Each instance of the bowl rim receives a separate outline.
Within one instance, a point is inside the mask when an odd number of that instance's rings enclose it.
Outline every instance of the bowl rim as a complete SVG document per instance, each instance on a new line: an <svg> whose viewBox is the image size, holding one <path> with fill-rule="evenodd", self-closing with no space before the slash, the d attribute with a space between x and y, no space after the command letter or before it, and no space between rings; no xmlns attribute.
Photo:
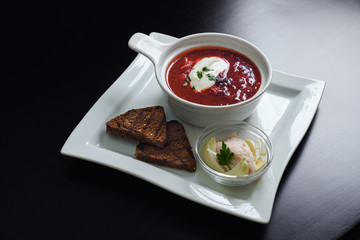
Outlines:
<svg viewBox="0 0 360 240"><path fill-rule="evenodd" d="M196 141L194 149L196 158L200 163L207 175L212 175L209 177L213 178L214 176L220 178L225 181L239 182L240 183L243 181L255 180L267 172L271 165L273 160L274 155L274 151L272 142L270 138L264 131L257 127L251 124L244 121L230 120L223 122L218 122L214 123L203 129ZM222 128L225 127L239 128L241 126L245 126L247 131L255 132L257 136L258 135L262 135L261 138L263 138L267 153L267 159L266 164L263 168L258 171L254 173L241 176L230 175L219 172L213 169L205 163L200 152L203 146L200 146L200 142L207 136L211 133L218 131Z"/></svg>
<svg viewBox="0 0 360 240"><path fill-rule="evenodd" d="M155 64L155 70L156 78L159 84L166 94L170 97L176 101L189 106L197 108L206 109L229 109L238 107L244 105L246 105L260 98L265 92L271 83L272 77L272 68L270 63L268 59L264 53L256 46L252 43L242 38L233 35L221 33L211 32L206 32L202 33L193 34L183 37L172 43L168 45L167 49L162 53L162 58L165 58L167 60L163 60L165 66L161 66L159 63ZM255 95L248 99L244 101L232 104L226 105L208 105L196 103L186 100L178 96L173 92L172 92L167 83L166 76L169 65L174 58L182 53L190 50L194 48L203 47L220 47L229 49L234 51L239 52L239 51L228 46L218 45L214 44L214 39L211 43L207 44L207 42L202 42L200 46L189 46L184 49L173 56L163 56L166 55L171 55L169 54L175 50L170 50L173 48L179 48L183 42L186 42L198 38L203 38L205 37L228 38L234 41L238 41L245 44L257 52L261 57L262 61L266 68L262 70L247 54L241 53L253 61L255 65L259 68L260 72L267 72L268 76L266 80L264 86L263 75L262 76L261 88ZM162 72L165 72L163 77ZM158 79L161 79L164 78L163 81ZM217 39L215 42L219 42Z"/></svg>

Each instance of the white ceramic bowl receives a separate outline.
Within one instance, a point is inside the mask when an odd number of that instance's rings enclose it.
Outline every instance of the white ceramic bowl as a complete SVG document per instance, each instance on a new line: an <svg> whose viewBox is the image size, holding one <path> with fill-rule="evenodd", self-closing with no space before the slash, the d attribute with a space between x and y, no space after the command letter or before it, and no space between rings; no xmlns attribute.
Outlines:
<svg viewBox="0 0 360 240"><path fill-rule="evenodd" d="M186 36L172 43L166 43L160 42L142 33L136 33L129 39L129 47L134 50L146 56L153 62L156 78L163 91L168 98L169 105L177 116L181 119L191 124L203 127L207 126L215 121L238 120L244 120L254 112L259 102L261 97L270 84L272 76L272 71L271 66L266 56L253 44L243 39L230 35L218 33L203 33ZM174 94L167 84L166 75L166 71L168 66L174 58L183 52L193 48L205 46L216 46L231 49L240 53L248 57L259 69L261 76L261 84L260 88L254 96L247 100L239 103L222 106L213 106L194 103L183 99Z"/></svg>

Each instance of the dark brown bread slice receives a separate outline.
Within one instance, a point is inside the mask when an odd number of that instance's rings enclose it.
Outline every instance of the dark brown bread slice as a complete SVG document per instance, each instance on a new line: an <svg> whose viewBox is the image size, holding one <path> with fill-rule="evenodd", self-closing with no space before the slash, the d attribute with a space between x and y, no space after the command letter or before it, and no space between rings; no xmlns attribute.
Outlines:
<svg viewBox="0 0 360 240"><path fill-rule="evenodd" d="M150 163L160 165L192 172L196 170L196 161L193 154L192 150L183 126L180 122L173 120L167 123L167 142L164 148L160 148L143 143L139 143L136 148L135 157L140 160Z"/></svg>
<svg viewBox="0 0 360 240"><path fill-rule="evenodd" d="M121 136L126 138L135 140L160 147L164 147L166 140L166 120L165 113L163 107L159 106L146 107L148 108L133 109L112 119L106 123L106 133L113 136Z"/></svg>

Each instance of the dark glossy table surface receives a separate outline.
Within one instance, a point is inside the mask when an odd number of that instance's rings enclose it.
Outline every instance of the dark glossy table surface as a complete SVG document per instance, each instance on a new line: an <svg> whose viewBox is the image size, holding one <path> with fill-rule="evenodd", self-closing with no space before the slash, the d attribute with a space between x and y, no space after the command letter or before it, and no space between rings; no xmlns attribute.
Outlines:
<svg viewBox="0 0 360 240"><path fill-rule="evenodd" d="M360 100L358 95L360 84L360 1L351 0L339 1L289 1L281 0L259 1L183 1L175 3L133 2L110 1L79 3L58 1L36 2L15 2L3 9L5 26L2 33L3 83L1 98L3 118L1 144L2 149L0 183L0 239L229 239L249 236L253 239L359 239L360 205ZM90 108L135 58L136 53L128 48L127 41L134 32L159 32L178 37L207 31L227 33L247 39L262 49L275 69L293 74L326 81L326 88L317 112L307 133L292 157L284 173L277 192L270 222L264 225L241 219L189 201L144 181L116 170L82 160L61 155L59 151L69 135Z"/></svg>

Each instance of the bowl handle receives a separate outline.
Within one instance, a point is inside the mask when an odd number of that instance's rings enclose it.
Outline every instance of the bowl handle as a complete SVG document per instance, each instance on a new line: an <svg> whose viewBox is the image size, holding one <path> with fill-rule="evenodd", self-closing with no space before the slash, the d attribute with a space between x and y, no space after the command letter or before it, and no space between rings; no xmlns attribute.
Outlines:
<svg viewBox="0 0 360 240"><path fill-rule="evenodd" d="M158 41L142 33L135 33L129 40L128 45L131 49L146 56L148 58L155 64L153 65L157 65L158 62L162 53L167 47L170 44L166 44Z"/></svg>

